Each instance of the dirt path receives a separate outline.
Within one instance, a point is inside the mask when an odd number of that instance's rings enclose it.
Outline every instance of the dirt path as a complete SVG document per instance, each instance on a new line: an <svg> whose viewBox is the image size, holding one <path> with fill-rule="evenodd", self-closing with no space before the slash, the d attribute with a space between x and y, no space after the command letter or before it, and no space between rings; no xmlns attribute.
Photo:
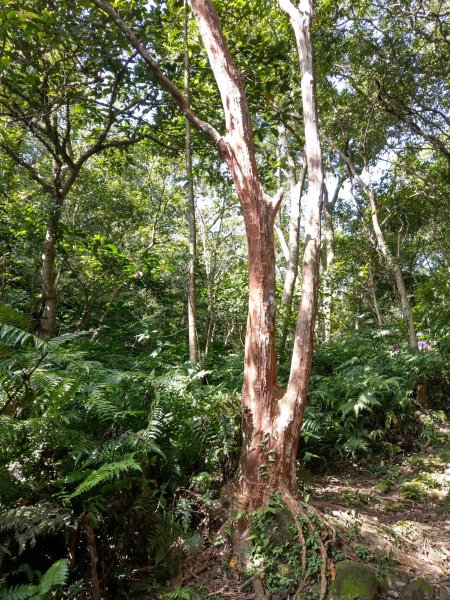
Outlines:
<svg viewBox="0 0 450 600"><path fill-rule="evenodd" d="M441 428L441 436L434 448L430 447L423 451L389 463L357 465L347 472L314 479L313 492L313 504L329 515L333 523L338 526L349 543L346 550L348 557L371 562L381 570L389 570L389 561L411 577L420 576L437 585L450 586L450 430Z"/></svg>

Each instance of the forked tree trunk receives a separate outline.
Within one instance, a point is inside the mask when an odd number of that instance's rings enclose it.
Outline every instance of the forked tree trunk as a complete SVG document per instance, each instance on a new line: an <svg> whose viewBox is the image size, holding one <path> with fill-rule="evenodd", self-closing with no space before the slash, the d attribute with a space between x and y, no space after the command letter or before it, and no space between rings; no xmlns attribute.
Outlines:
<svg viewBox="0 0 450 600"><path fill-rule="evenodd" d="M298 319L290 378L286 392L281 398L277 393L275 339L275 275L274 222L282 195L280 190L272 199L265 194L257 167L249 109L245 95L243 76L237 69L222 33L218 16L211 0L189 0L221 95L226 125L226 137L222 136L209 124L198 118L191 110L186 99L162 73L157 63L114 9L104 0L90 0L107 12L144 59L155 77L169 93L190 122L210 137L229 167L244 216L248 248L249 301L245 348L244 382L242 392L243 426L243 444L238 481L240 505L251 511L261 507L275 490L296 493L296 456L310 374L313 336L317 304L320 238L320 218L323 178L316 110L315 85L310 32L312 0L303 1L300 11L288 2L292 10L291 20L298 43L302 80L302 92L306 139L306 153L309 178L309 190L306 214L306 232L301 304ZM241 540L236 539L238 552Z"/></svg>
<svg viewBox="0 0 450 600"><path fill-rule="evenodd" d="M400 265L395 255L392 253L387 244L378 217L378 203L373 189L365 184L357 172L352 160L327 136L323 134L324 137L336 151L340 157L348 166L360 189L369 201L371 212L372 225L380 252L385 260L388 267L393 273L395 282L400 299L403 316L407 326L409 346L415 352L418 348L418 343L411 307L401 269Z"/></svg>
<svg viewBox="0 0 450 600"><path fill-rule="evenodd" d="M275 456L274 425L277 411L276 390L275 321L275 275L274 222L281 195L271 200L264 192L257 167L250 116L244 90L243 79L236 67L224 39L216 11L210 0L190 0L221 96L225 115L229 151L224 157L229 166L244 215L248 250L249 303L245 347L244 381L242 393L243 421L243 448L241 457L239 483L241 504L251 510L260 507L267 499L268 491L276 489L282 473L274 466L280 460Z"/></svg>
<svg viewBox="0 0 450 600"><path fill-rule="evenodd" d="M194 187L192 167L192 155L191 126L189 121L186 117L185 122L186 177L187 181L188 205L189 239L188 287L188 331L189 361L191 365L196 365L198 361L198 348L196 318L196 256L197 252L196 233L196 223L195 204ZM187 1L185 0L184 6L184 90L187 101L189 102L190 63L188 52L188 10Z"/></svg>

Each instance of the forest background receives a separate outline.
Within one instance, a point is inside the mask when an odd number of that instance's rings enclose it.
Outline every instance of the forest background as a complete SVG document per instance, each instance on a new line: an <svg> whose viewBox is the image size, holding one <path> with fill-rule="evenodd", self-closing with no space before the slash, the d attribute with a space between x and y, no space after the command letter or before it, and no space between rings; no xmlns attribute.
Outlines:
<svg viewBox="0 0 450 600"><path fill-rule="evenodd" d="M209 139L206 124L216 132L223 132L223 105L194 15L183 2L116 2L112 4L173 85L188 99L187 108L202 119L199 129L184 116L174 96L107 14L89 1L33 0L26 4L5 0L0 4L0 235L1 253L0 440L0 565L4 598L48 597L59 592L66 597L154 597L165 580L178 574L186 546L199 549L222 522L216 508L239 466L242 442L241 405L248 297L248 255L244 222L230 171ZM300 484L304 468L317 472L364 458L392 462L437 436L448 410L449 294L449 10L442 1L322 0L315 3L312 33L324 180L319 284L311 377L296 467ZM275 247L277 390L288 384L308 238L308 213L316 206L305 147L304 100L294 32L280 2L215 2L224 36L245 89L254 141L256 167L265 192L281 204L274 219ZM271 580L272 591L295 586L296 576L287 581ZM270 467L260 460L258 483L270 478ZM320 558L308 571L311 581L320 581ZM129 575L145 566L147 578L137 585Z"/></svg>

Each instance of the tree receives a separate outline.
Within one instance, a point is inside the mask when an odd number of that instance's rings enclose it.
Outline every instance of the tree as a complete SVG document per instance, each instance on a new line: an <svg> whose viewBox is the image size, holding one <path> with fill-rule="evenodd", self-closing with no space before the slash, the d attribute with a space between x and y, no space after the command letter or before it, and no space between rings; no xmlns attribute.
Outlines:
<svg viewBox="0 0 450 600"><path fill-rule="evenodd" d="M189 241L188 291L188 327L189 349L189 360L192 366L198 363L198 335L196 323L196 258L197 252L196 229L196 216L193 175L192 170L192 157L191 124L186 117L185 122L186 171L188 203ZM190 63L188 49L188 9L187 0L184 0L184 94L189 104L189 99Z"/></svg>
<svg viewBox="0 0 450 600"><path fill-rule="evenodd" d="M332 283L333 274L332 272L335 259L334 236L333 215L333 211L339 196L339 192L345 179L339 176L332 198L330 200L326 185L324 184L323 230L324 245L326 252L326 260L324 272L323 310L324 314L324 337L325 341L330 341L331 336L332 292L333 294Z"/></svg>
<svg viewBox="0 0 450 600"><path fill-rule="evenodd" d="M412 351L416 352L418 342L411 307L400 264L397 258L391 251L386 242L385 238L378 215L378 205L376 196L371 186L366 185L363 181L360 174L357 173L354 163L348 155L341 149L324 133L324 137L337 153L341 159L348 167L362 193L368 198L370 206L372 225L380 252L385 260L389 269L393 272L395 282L400 298L403 316L407 326L409 344Z"/></svg>
<svg viewBox="0 0 450 600"><path fill-rule="evenodd" d="M251 511L263 505L275 490L280 490L290 504L296 494L296 456L308 388L317 300L320 240L320 216L323 180L315 94L315 83L310 32L312 2L303 2L300 11L286 4L297 40L302 77L302 89L306 136L306 157L308 165L309 194L306 215L306 240L302 284L302 300L298 318L291 371L287 388L280 399L277 387L275 340L275 277L274 222L281 201L282 190L270 198L264 191L256 162L252 127L242 74L237 69L222 32L218 15L211 0L191 0L191 5L221 96L225 119L226 136L222 136L215 128L195 115L186 99L160 69L159 65L116 11L104 0L91 0L95 5L105 11L144 60L159 83L169 93L190 123L209 137L230 169L243 214L246 230L248 250L249 304L245 347L244 380L241 399L243 414L243 444L238 481L239 506ZM242 549L247 533L244 526L240 529L241 538L236 540L237 550Z"/></svg>
<svg viewBox="0 0 450 600"><path fill-rule="evenodd" d="M298 273L300 224L301 216L301 199L306 178L307 166L303 164L297 181L297 177L295 161L289 149L285 129L282 125L280 128L280 138L281 146L287 156L287 174L289 183L290 195L290 215L288 244L285 240L281 228L277 226L276 230L280 238L287 264L287 268L281 301L284 309L280 347L280 355L284 356L292 306L294 291Z"/></svg>
<svg viewBox="0 0 450 600"><path fill-rule="evenodd" d="M38 330L41 337L46 340L54 336L57 305L55 261L62 207L81 171L91 157L110 148L127 147L149 135L143 128L148 107L142 110L142 101L151 99L151 92L143 96L130 73L133 56L125 58L102 47L102 60L98 63L98 38L86 36L86 30L95 31L95 23L86 21L82 14L73 13L68 7L65 12L48 10L38 2L33 7L37 13L28 12L24 18L15 1L2 6L3 70L0 80L0 116L8 128L3 129L0 139L0 147L28 176L48 199L48 214L42 258L42 290L40 301L42 308ZM61 18L71 30L71 36L60 34ZM136 113L141 107L141 115Z"/></svg>

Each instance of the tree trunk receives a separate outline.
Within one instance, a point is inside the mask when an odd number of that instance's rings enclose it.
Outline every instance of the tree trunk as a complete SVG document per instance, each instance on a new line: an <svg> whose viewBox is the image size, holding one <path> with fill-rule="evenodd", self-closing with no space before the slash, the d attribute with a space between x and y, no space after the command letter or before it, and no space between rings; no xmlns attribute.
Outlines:
<svg viewBox="0 0 450 600"><path fill-rule="evenodd" d="M372 267L371 262L369 262L369 284L372 302L374 312L377 319L378 325L382 325L383 321L379 307L376 291L376 284L374 279Z"/></svg>
<svg viewBox="0 0 450 600"><path fill-rule="evenodd" d="M189 361L192 366L198 364L198 349L196 319L196 258L197 250L196 245L196 221L194 188L192 168L192 157L191 126L189 121L186 117L185 122L186 177L187 181L188 205L189 239L188 289L188 329ZM187 0L184 1L184 90L187 101L189 104L189 95L190 63L188 53L188 11Z"/></svg>
<svg viewBox="0 0 450 600"><path fill-rule="evenodd" d="M274 490L281 489L296 493L296 455L309 381L317 301L320 241L320 218L323 180L321 154L316 111L315 83L310 28L312 1L303 2L300 11L290 5L293 10L291 20L297 40L302 78L302 92L306 139L306 154L309 178L309 190L306 214L306 231L301 304L298 319L291 372L287 390L279 403L277 398L275 342L275 276L274 221L282 193L270 200L263 191L256 163L250 117L243 87L243 80L235 65L222 34L217 14L210 0L190 0L221 96L226 119L227 139L230 150L224 157L229 165L244 216L248 246L249 278L249 305L245 349L244 380L242 394L243 418L243 445L239 475L240 504L249 510L255 510L265 503Z"/></svg>
<svg viewBox="0 0 450 600"><path fill-rule="evenodd" d="M282 358L285 353L287 336L292 308L293 296L298 273L299 251L300 218L301 212L301 198L305 181L307 168L305 163L303 166L298 181L297 181L295 165L292 155L289 153L286 135L284 130L280 131L280 141L287 154L289 183L291 204L290 209L290 218L288 252L288 262L282 297L283 314L283 318L280 347L280 354Z"/></svg>
<svg viewBox="0 0 450 600"><path fill-rule="evenodd" d="M327 343L331 338L331 322L332 300L332 269L334 262L334 234L332 216L332 209L328 200L328 193L324 185L325 197L323 215L323 233L326 250L326 264L324 272L323 297L324 325L324 339Z"/></svg>
<svg viewBox="0 0 450 600"><path fill-rule="evenodd" d="M402 273L398 260L391 252L385 240L378 218L378 208L374 191L367 187L368 194L372 215L372 224L380 251L388 266L393 272L396 285L400 298L403 316L407 325L409 345L413 351L417 351L418 345L417 337L410 304Z"/></svg>
<svg viewBox="0 0 450 600"><path fill-rule="evenodd" d="M328 191L326 185L324 185L323 225L323 235L325 243L326 253L326 266L324 270L324 285L323 289L324 293L323 301L324 321L324 340L328 342L331 338L332 292L333 294L333 277L332 268L335 260L334 239L333 211L339 195L339 192L345 180L346 179L340 176L331 200L328 198Z"/></svg>
<svg viewBox="0 0 450 600"><path fill-rule="evenodd" d="M100 581L98 573L98 557L95 534L88 514L84 513L78 520L86 534L87 542L87 548L89 553L91 565L91 579L93 600L101 600L101 592Z"/></svg>
<svg viewBox="0 0 450 600"><path fill-rule="evenodd" d="M307 398L312 360L314 328L316 319L320 262L321 213L323 196L323 171L317 112L316 85L311 34L311 23L313 11L313 0L302 0L297 8L288 0L279 0L279 4L289 17L296 39L301 75L302 102L305 132L305 150L308 174L308 190L305 217L305 245L302 274L301 300L297 323L290 374L287 389L282 401L277 419L278 438L282 465L280 467L291 492L296 493L296 456Z"/></svg>
<svg viewBox="0 0 450 600"><path fill-rule="evenodd" d="M409 345L414 352L418 350L418 343L411 308L400 265L396 257L390 250L386 242L378 217L378 209L377 200L374 192L371 187L367 187L357 172L351 158L346 154L327 136L323 134L324 137L336 151L349 168L352 175L355 179L361 191L365 194L369 201L371 212L372 224L379 249L388 266L393 272L396 285L400 298L403 316L407 325Z"/></svg>
<svg viewBox="0 0 450 600"><path fill-rule="evenodd" d="M296 455L311 367L313 334L317 304L320 238L320 218L323 178L316 110L315 87L310 30L312 0L303 1L300 12L290 4L295 15L291 19L297 39L302 77L302 93L306 138L306 153L309 178L309 194L306 215L306 233L301 305L299 313L290 379L286 393L280 400L277 396L275 338L275 273L274 222L282 196L281 189L272 199L265 194L257 167L250 115L244 89L244 78L237 69L222 33L218 16L211 0L189 0L191 4L221 97L225 116L226 135L222 136L210 125L193 114L185 98L161 72L156 62L113 8L104 0L91 1L106 11L141 55L160 84L168 91L191 123L210 137L229 167L243 212L248 246L249 303L245 347L244 381L242 390L243 428L243 444L238 481L240 505L251 511L261 507L275 490L296 492ZM242 528L235 549L238 553L246 533Z"/></svg>
<svg viewBox="0 0 450 600"><path fill-rule="evenodd" d="M53 199L50 218L47 226L42 258L42 299L43 313L40 322L38 334L44 340L50 340L54 335L56 319L57 301L57 296L55 282L56 275L55 270L56 247L60 214L63 198L56 194Z"/></svg>

